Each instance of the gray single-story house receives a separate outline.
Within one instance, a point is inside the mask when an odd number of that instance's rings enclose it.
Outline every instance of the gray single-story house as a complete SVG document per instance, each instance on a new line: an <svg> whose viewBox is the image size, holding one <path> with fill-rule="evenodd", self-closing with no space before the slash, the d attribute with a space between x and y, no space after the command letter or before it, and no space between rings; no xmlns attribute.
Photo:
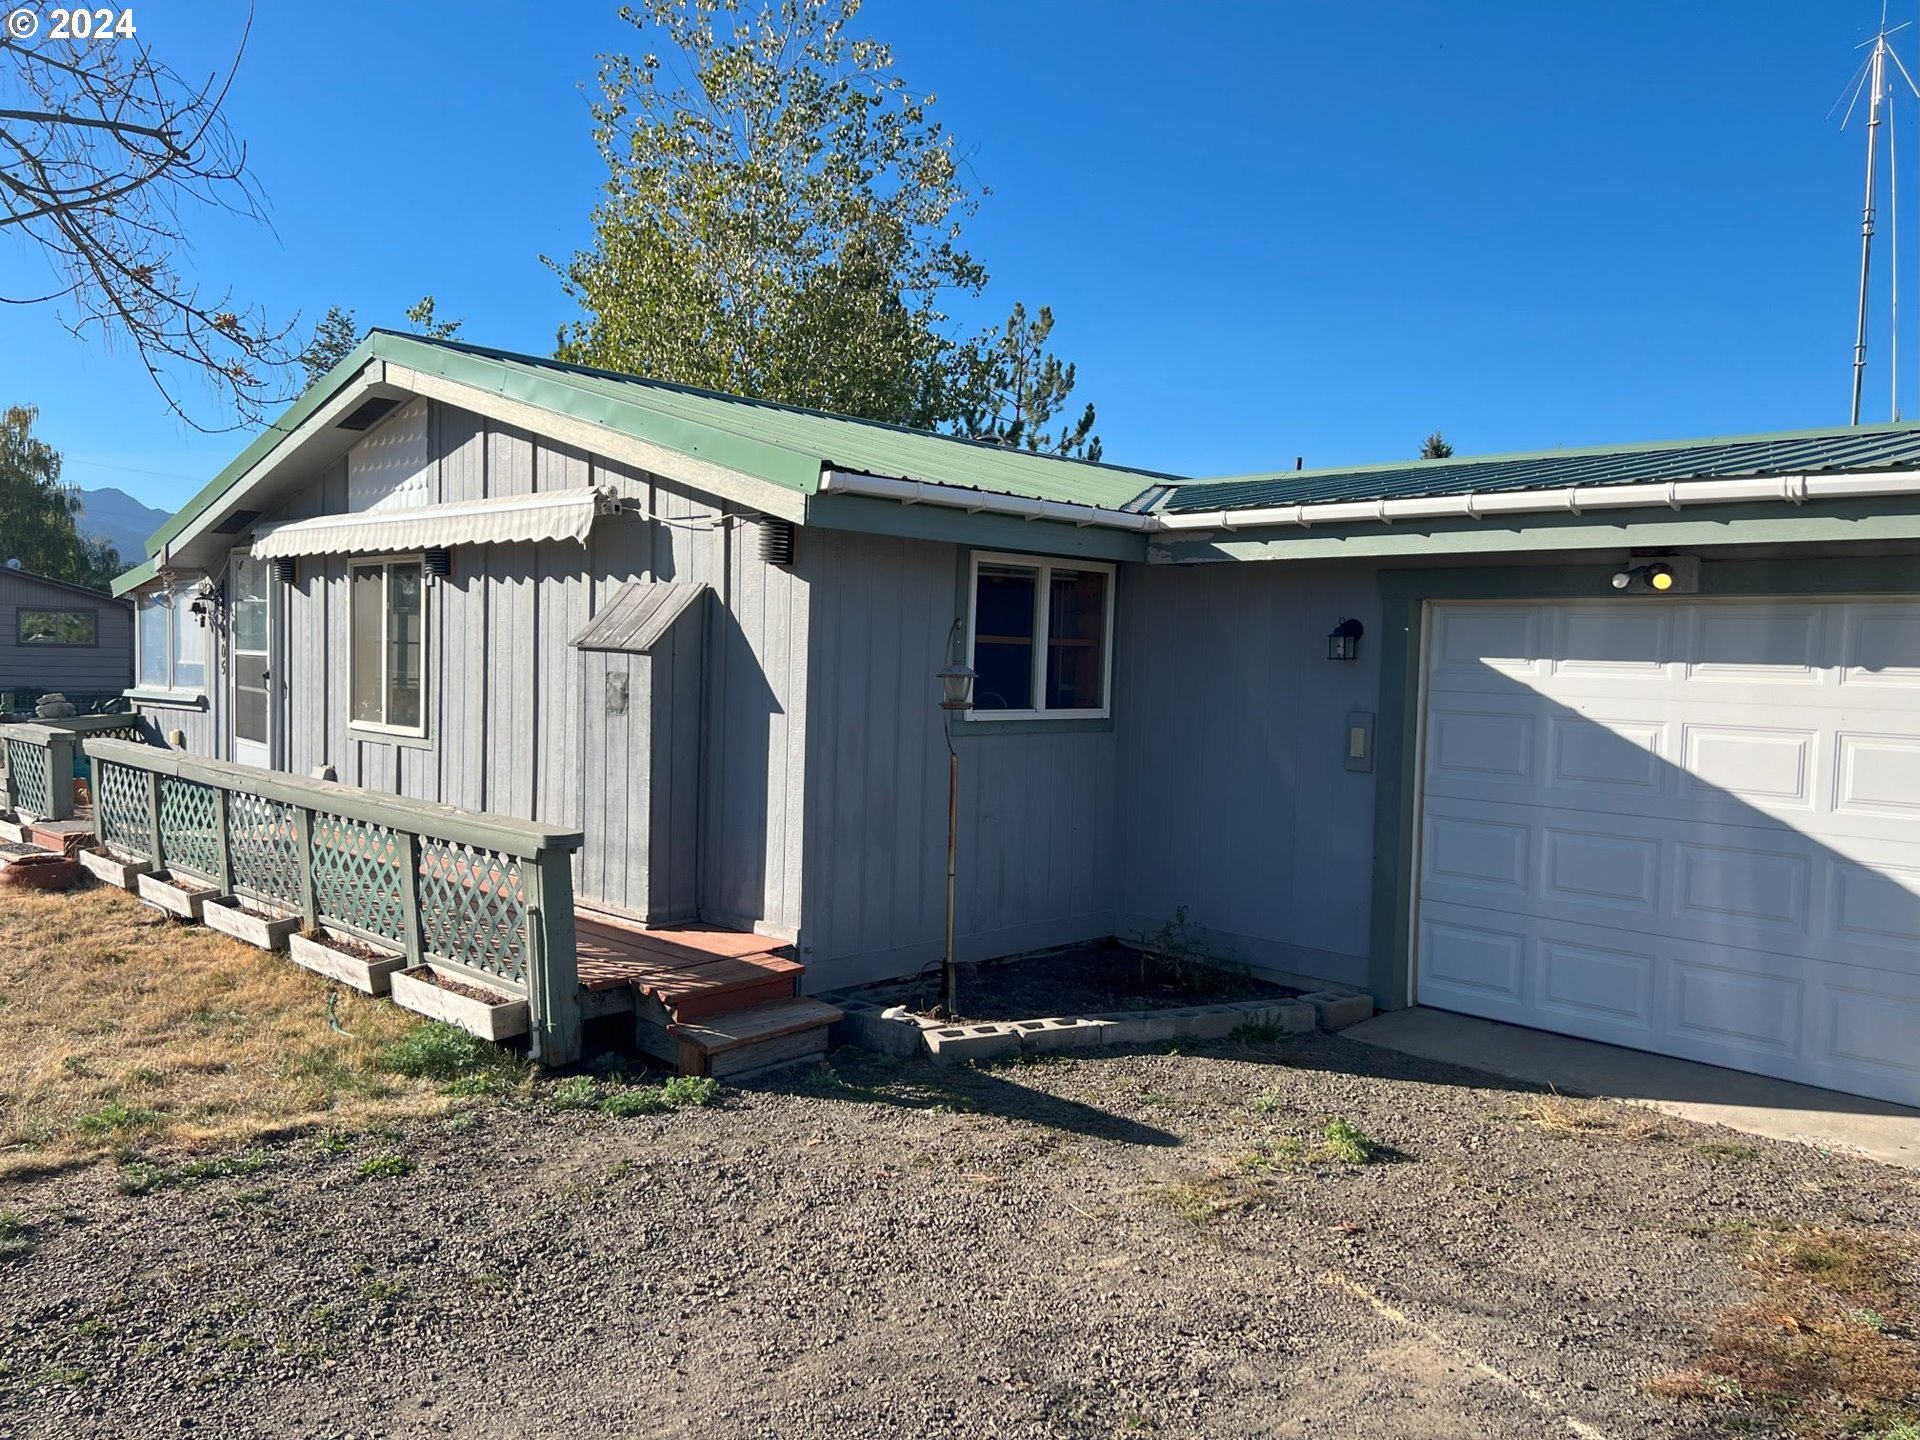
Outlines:
<svg viewBox="0 0 1920 1440"><path fill-rule="evenodd" d="M573 882L582 902L658 924L694 917L791 941L814 991L920 971L943 947L948 731L935 674L958 658L977 672L974 709L950 724L960 772L959 954L972 960L1159 927L1183 907L1222 952L1273 973L1362 988L1384 1006L1429 1005L1903 1102L1920 1098L1920 427L1895 426L1203 480L1041 457L453 343L376 332L179 512L119 586L139 604L138 705L191 751L581 829Z"/></svg>
<svg viewBox="0 0 1920 1440"><path fill-rule="evenodd" d="M16 707L29 710L40 695L57 691L80 703L119 695L132 679L133 606L98 590L37 574L8 563L0 566L0 711Z"/></svg>

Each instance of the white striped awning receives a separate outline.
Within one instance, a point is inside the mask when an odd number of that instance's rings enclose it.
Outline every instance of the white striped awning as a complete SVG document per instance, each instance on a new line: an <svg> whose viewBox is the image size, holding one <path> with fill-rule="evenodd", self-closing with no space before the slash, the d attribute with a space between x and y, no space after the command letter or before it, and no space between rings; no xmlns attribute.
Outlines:
<svg viewBox="0 0 1920 1440"><path fill-rule="evenodd" d="M469 545L571 540L585 544L596 517L612 506L611 496L598 487L582 487L510 497L334 515L258 527L251 547L255 559L344 554L374 554Z"/></svg>

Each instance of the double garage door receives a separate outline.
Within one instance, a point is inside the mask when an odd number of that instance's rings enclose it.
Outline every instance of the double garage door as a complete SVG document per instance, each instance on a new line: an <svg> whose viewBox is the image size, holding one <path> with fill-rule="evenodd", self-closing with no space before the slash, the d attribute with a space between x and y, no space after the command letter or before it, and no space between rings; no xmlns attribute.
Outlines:
<svg viewBox="0 0 1920 1440"><path fill-rule="evenodd" d="M1595 603L1434 605L1428 623L1414 997L1427 1005L1896 1101L1920 1104L1920 604L1903 600L1758 603L1641 598Z"/></svg>

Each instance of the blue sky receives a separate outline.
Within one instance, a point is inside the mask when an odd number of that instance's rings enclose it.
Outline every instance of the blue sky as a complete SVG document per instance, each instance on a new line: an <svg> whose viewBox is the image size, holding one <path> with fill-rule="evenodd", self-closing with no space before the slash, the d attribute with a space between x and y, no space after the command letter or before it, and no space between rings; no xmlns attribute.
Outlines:
<svg viewBox="0 0 1920 1440"><path fill-rule="evenodd" d="M967 238L994 276L979 322L1018 300L1055 307L1057 348L1077 362L1111 460L1201 475L1410 457L1437 426L1465 453L1845 424L1865 136L1828 115L1879 15L1859 0L1588 4L1145 4L870 1L861 18L967 147L988 197ZM602 176L585 113L597 50L633 41L611 3L264 2L230 108L273 209L273 231L214 221L195 228L199 271L281 316L351 304L365 323L400 324L405 305L430 290L476 341L546 353L570 307L538 257L578 246ZM178 503L242 447L243 435L199 435L171 418L128 355L70 339L49 311L0 313L0 403L33 402L81 486L117 485L164 509ZM211 67L245 12L235 0L172 1L138 7L141 29L164 56L188 71ZM1903 178L1907 414L1920 417L1920 148L1910 99L1896 111ZM1866 419L1889 418L1885 303L1879 302ZM0 275L33 278L31 258L0 243ZM1888 274L1885 213L1877 275ZM1915 33L1898 37L1914 67Z"/></svg>

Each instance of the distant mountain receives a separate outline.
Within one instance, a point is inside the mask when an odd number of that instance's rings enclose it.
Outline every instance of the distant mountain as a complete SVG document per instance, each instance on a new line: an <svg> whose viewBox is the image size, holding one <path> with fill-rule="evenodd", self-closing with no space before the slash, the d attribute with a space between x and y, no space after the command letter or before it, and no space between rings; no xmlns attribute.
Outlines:
<svg viewBox="0 0 1920 1440"><path fill-rule="evenodd" d="M106 487L81 491L82 510L77 522L83 534L108 541L130 565L146 557L146 539L170 518L170 513L145 505L119 488Z"/></svg>

